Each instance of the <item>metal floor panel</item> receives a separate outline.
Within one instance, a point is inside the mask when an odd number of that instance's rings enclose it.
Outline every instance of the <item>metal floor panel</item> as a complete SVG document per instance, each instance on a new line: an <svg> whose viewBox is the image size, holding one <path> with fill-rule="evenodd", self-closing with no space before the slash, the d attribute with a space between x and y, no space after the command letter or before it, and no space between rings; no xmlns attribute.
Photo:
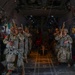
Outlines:
<svg viewBox="0 0 75 75"><path fill-rule="evenodd" d="M75 71L74 67L68 67L67 64L64 64L56 65L54 64L58 62L57 61L56 58L52 55L53 54L49 52L47 55L41 55L37 52L31 52L30 57L28 59L28 63L25 63L25 75L75 75ZM17 68L19 69L15 69L17 70L15 71L10 75L21 75L21 68Z"/></svg>

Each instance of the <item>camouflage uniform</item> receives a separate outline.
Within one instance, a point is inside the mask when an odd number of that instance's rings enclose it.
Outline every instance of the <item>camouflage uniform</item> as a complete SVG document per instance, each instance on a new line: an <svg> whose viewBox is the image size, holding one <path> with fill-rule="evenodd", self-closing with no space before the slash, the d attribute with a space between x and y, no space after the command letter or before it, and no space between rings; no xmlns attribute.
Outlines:
<svg viewBox="0 0 75 75"><path fill-rule="evenodd" d="M6 44L10 41L14 41L14 35L12 33L8 35L4 38L3 43Z"/></svg>
<svg viewBox="0 0 75 75"><path fill-rule="evenodd" d="M19 40L19 44L18 53L18 59L17 64L18 66L22 66L23 62L23 58L24 48L24 38L23 34L19 33L18 36Z"/></svg>
<svg viewBox="0 0 75 75"><path fill-rule="evenodd" d="M19 41L18 35L15 35L14 38L14 45L16 49L18 49L18 45Z"/></svg>
<svg viewBox="0 0 75 75"><path fill-rule="evenodd" d="M29 38L30 34L26 32L24 32L25 44L25 49L24 54L26 59L29 51L29 46L28 46L29 44L31 49L31 43L30 45Z"/></svg>
<svg viewBox="0 0 75 75"><path fill-rule="evenodd" d="M15 46L14 45L14 35L12 34L10 34L6 37L5 38L3 41L5 45L6 43L6 48L4 52L4 53L6 56L7 66L8 70L13 70L14 66L14 62L17 54L17 50ZM13 41L13 45L12 46L8 43L10 42Z"/></svg>
<svg viewBox="0 0 75 75"><path fill-rule="evenodd" d="M57 57L59 62L67 62L71 59L72 53L71 49L72 45L71 46L72 40L72 38L67 34L66 36L59 38L61 37L57 36L55 38L58 42L58 44L56 48L57 50ZM67 40L69 42L65 44L64 42Z"/></svg>

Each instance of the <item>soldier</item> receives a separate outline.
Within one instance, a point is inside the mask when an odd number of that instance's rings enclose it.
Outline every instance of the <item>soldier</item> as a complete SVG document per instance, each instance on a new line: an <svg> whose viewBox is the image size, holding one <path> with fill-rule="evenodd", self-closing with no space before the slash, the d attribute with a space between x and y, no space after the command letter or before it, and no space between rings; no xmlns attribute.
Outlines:
<svg viewBox="0 0 75 75"><path fill-rule="evenodd" d="M72 42L73 42L71 37L67 34L68 32L68 30L67 29L63 29L62 34L61 33L54 38L59 42L59 44L58 48L59 46L57 56L59 62L67 62L68 64L68 66L70 66L70 62L69 62L72 58L72 53L71 48L72 50L72 44L71 46Z"/></svg>
<svg viewBox="0 0 75 75"><path fill-rule="evenodd" d="M19 39L18 46L18 56L17 65L18 67L22 67L22 75L26 74L25 73L24 68L24 60L23 62L24 58L24 37L23 32L21 27L17 28L19 29L18 32L19 30L18 37L18 41Z"/></svg>
<svg viewBox="0 0 75 75"><path fill-rule="evenodd" d="M57 55L59 47L59 42L58 41L54 39L53 43L54 42L55 54L56 55ZM60 32L61 31L57 28L56 27L54 34L54 38L57 36L59 36Z"/></svg>
<svg viewBox="0 0 75 75"><path fill-rule="evenodd" d="M18 49L18 59L17 64L19 67L22 66L23 60L24 46L24 36L22 32L22 28L20 26L19 28L18 39L19 41L18 46L19 44Z"/></svg>
<svg viewBox="0 0 75 75"><path fill-rule="evenodd" d="M26 27L24 32L25 44L25 49L24 53L26 62L29 62L27 60L27 56L30 48L31 51L31 38L28 38L32 35L29 33L29 29Z"/></svg>
<svg viewBox="0 0 75 75"><path fill-rule="evenodd" d="M7 46L6 44L6 48L4 52L4 53L6 56L7 67L8 73L5 75L10 75L11 73L15 68L14 63L16 58L17 52L16 48L14 46L14 42L12 41L8 41Z"/></svg>
<svg viewBox="0 0 75 75"><path fill-rule="evenodd" d="M11 59L15 59L17 54L17 49L15 45L15 37L14 37L14 30L13 30L13 27L11 27L11 33L5 37L3 41L4 44L6 44L6 49L5 51L4 54L6 54L6 59L8 63L7 65L9 72L6 74L9 75L10 74L10 70L12 69L10 68L11 66L14 67L14 66L12 66L13 63L15 60L11 60ZM15 52L15 53L14 53ZM10 70L9 70L10 69Z"/></svg>

